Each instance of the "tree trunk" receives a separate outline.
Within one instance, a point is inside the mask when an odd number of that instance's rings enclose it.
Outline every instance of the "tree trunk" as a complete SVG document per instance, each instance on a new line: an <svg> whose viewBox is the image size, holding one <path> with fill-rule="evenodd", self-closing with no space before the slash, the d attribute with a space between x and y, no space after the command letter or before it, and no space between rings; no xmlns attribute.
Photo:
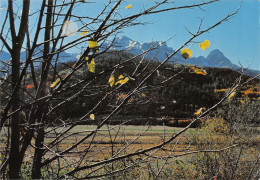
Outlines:
<svg viewBox="0 0 260 180"><path fill-rule="evenodd" d="M38 131L38 133L35 145L36 147L34 157L32 172L32 174L31 178L34 179L41 179L41 168L42 164L41 163L43 151L42 146L43 148L44 134L44 130L42 126Z"/></svg>
<svg viewBox="0 0 260 180"><path fill-rule="evenodd" d="M11 102L11 108L13 112L20 108L20 101L19 99L21 94L21 90L19 86L21 85L20 76L20 54L21 50L24 40L26 27L28 26L28 15L30 4L30 0L23 0L23 11L19 28L18 34L16 34L15 24L15 20L13 10L13 0L8 0L8 11L9 15L11 35L12 39L12 50L10 51L12 59L12 93L13 99ZM8 174L10 179L20 179L20 172L21 164L19 152L20 142L19 144L20 138L20 120L19 111L12 115L11 120L11 141L9 161L9 172Z"/></svg>
<svg viewBox="0 0 260 180"><path fill-rule="evenodd" d="M11 145L10 150L9 169L9 178L12 179L19 179L20 177L20 169L21 165L19 162L19 149L20 129L20 121L19 112L12 114L11 121ZM20 51L14 48L14 52L12 54L12 76L11 74L12 80L12 90L14 90L19 78L20 72L19 73L20 65ZM20 104L19 99L20 91L18 88L13 95L14 97L12 104L12 111L14 111L18 109Z"/></svg>
<svg viewBox="0 0 260 180"><path fill-rule="evenodd" d="M45 110L48 105L48 103L44 102L40 102L38 106L37 116L37 120L39 124L39 128L37 132L37 136L35 146L36 146L32 170L32 179L40 179L41 177L42 157L44 150L41 148L43 148L44 136L44 128L43 124L45 123ZM47 88L46 83L49 68L51 59L49 58L50 42L49 43L50 37L51 28L52 16L53 4L53 0L48 0L48 4L46 22L45 34L44 41L47 43L44 43L43 58L42 68L41 81L39 86L38 89L39 94L37 95L37 99L44 96L46 88Z"/></svg>

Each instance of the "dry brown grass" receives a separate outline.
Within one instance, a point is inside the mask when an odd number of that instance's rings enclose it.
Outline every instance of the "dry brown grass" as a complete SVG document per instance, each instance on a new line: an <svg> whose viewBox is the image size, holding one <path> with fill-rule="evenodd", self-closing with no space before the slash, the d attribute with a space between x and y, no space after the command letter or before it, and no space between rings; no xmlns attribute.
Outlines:
<svg viewBox="0 0 260 180"><path fill-rule="evenodd" d="M101 128L101 131L97 133L93 141L91 143L91 138L87 139L80 145L72 151L69 156L74 157L80 157L84 151L88 150L88 154L86 158L89 161L97 161L101 160L105 158L109 158L115 154L119 152L122 154L124 154L146 149L159 144L168 139L174 134L183 128L178 128L158 126L152 126L144 133L147 127L141 126L126 126L122 127L114 126L108 126ZM152 153L155 156L167 156L170 151L172 155L182 152L194 149L190 143L189 138L194 131L201 131L198 129L191 129L179 138L155 152L154 150ZM70 132L70 134L81 131L86 131L79 134L71 136L67 138L61 143L57 146L53 148L56 152L63 151L84 137L89 132L85 132L95 129L95 126L81 126L77 127ZM45 142L47 144L53 140L54 134L49 134L49 136ZM55 155L53 153L49 152L48 155L49 156ZM109 128L113 130L108 131ZM126 146L128 147L122 151ZM111 141L113 141L113 146L111 142Z"/></svg>

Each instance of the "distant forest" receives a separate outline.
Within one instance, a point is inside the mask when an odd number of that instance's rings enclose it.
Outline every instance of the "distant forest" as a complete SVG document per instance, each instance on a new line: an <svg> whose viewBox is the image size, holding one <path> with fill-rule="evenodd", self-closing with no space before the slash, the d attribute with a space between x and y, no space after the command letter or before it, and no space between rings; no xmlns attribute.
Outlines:
<svg viewBox="0 0 260 180"><path fill-rule="evenodd" d="M141 91L137 92L130 98L126 104L111 121L112 124L117 119L128 119L132 120L130 124L143 124L146 122L140 122L140 119L152 119L152 124L157 124L156 119L166 117L173 119L186 119L195 117L194 112L200 108L206 109L218 102L233 84L240 73L229 69L213 68L202 68L208 73L205 75L190 72L191 66L177 64L171 63L167 63L152 76L143 87ZM146 73L150 72L160 63L158 62L145 59L139 64L141 58L138 57L128 62L124 62L128 59L134 57L133 55L125 52L112 53L112 52L95 57L95 65L96 73L90 73L87 66L82 68L74 74L70 81L66 83L64 89L68 88L71 90L59 93L59 95L53 97L51 102L53 107L80 90L81 90L83 95L78 97L71 102L69 98L59 109L57 113L50 115L50 121L57 118L62 119L69 119L72 121L82 116L88 111L92 109L105 95L109 96L106 100L101 103L94 113L96 117L101 117L112 111L106 107L112 107L120 102L127 97L127 92L138 84L146 75ZM240 88L233 99L239 103L245 97L250 100L259 100L259 79L255 79L246 85ZM130 79L124 86L113 88L109 86L108 80L111 75L113 67L119 63L121 63L113 74L122 74L127 75ZM75 62L59 63L56 70L61 78L66 75L68 70L72 68ZM29 75L24 83L24 87L28 93L24 93L24 98L29 100L31 98L29 95L30 89L34 88L33 84ZM89 82L89 86L85 87L79 82L82 80ZM252 77L243 76L242 83ZM95 123L86 119L85 124ZM139 66L138 71L133 74L135 67ZM70 84L78 82L76 86L71 87ZM252 91L245 94L244 92L249 89ZM51 87L48 91L52 91ZM95 78L95 81L91 81ZM53 82L47 82L50 84Z"/></svg>

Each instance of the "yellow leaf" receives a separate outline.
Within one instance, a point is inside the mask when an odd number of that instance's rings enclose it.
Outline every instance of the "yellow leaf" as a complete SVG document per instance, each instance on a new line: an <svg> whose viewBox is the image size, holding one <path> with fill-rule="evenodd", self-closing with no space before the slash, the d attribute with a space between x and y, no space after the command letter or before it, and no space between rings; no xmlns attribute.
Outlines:
<svg viewBox="0 0 260 180"><path fill-rule="evenodd" d="M123 75L119 75L118 80L115 84L116 85L120 83L120 85L124 77Z"/></svg>
<svg viewBox="0 0 260 180"><path fill-rule="evenodd" d="M228 103L231 99L236 93L234 90L228 97Z"/></svg>
<svg viewBox="0 0 260 180"><path fill-rule="evenodd" d="M195 112L194 115L199 116L201 113L203 109L204 108L201 108Z"/></svg>
<svg viewBox="0 0 260 180"><path fill-rule="evenodd" d="M57 79L57 80L52 83L50 87L52 88L56 86L56 85L60 80L60 78Z"/></svg>
<svg viewBox="0 0 260 180"><path fill-rule="evenodd" d="M109 83L111 87L114 85L115 79L113 74L109 79Z"/></svg>
<svg viewBox="0 0 260 180"><path fill-rule="evenodd" d="M120 84L121 84L121 83L123 80L124 76L122 75L121 74L118 78L118 80L115 84L115 85Z"/></svg>
<svg viewBox="0 0 260 180"><path fill-rule="evenodd" d="M82 36L87 33L88 33L88 30L86 29L81 33L79 34Z"/></svg>
<svg viewBox="0 0 260 180"><path fill-rule="evenodd" d="M189 72L203 75L207 75L207 74L206 70L202 69L203 68L190 67Z"/></svg>
<svg viewBox="0 0 260 180"><path fill-rule="evenodd" d="M127 77L123 79L121 83L122 85L129 81L129 78Z"/></svg>
<svg viewBox="0 0 260 180"><path fill-rule="evenodd" d="M125 77L123 75L119 75L118 79L121 80Z"/></svg>
<svg viewBox="0 0 260 180"><path fill-rule="evenodd" d="M129 82L129 78L127 77L123 78L125 77L122 75L120 75L118 79L120 79L114 84L116 85L120 83L122 85L126 83L128 80Z"/></svg>
<svg viewBox="0 0 260 180"><path fill-rule="evenodd" d="M216 89L216 92L224 92L228 90L229 89Z"/></svg>
<svg viewBox="0 0 260 180"><path fill-rule="evenodd" d="M119 100L120 98L121 100L126 98L127 95L125 94L120 94L119 96Z"/></svg>
<svg viewBox="0 0 260 180"><path fill-rule="evenodd" d="M200 43L200 48L204 51L206 51L204 50L210 46L210 41L206 40L204 42Z"/></svg>
<svg viewBox="0 0 260 180"><path fill-rule="evenodd" d="M207 75L207 72L204 70L199 70L194 72L197 74L206 75Z"/></svg>
<svg viewBox="0 0 260 180"><path fill-rule="evenodd" d="M90 114L90 119L95 120L95 115L94 114Z"/></svg>
<svg viewBox="0 0 260 180"><path fill-rule="evenodd" d="M94 59L93 57L90 63L88 61L87 64L90 72L95 73L95 64Z"/></svg>
<svg viewBox="0 0 260 180"><path fill-rule="evenodd" d="M182 57L185 59L189 59L192 55L192 51L190 49L186 48L184 48L181 52Z"/></svg>
<svg viewBox="0 0 260 180"><path fill-rule="evenodd" d="M181 172L176 168L173 164L173 169L177 172Z"/></svg>
<svg viewBox="0 0 260 180"><path fill-rule="evenodd" d="M99 47L97 43L97 41L88 41L89 43L89 48L95 48Z"/></svg>
<svg viewBox="0 0 260 180"><path fill-rule="evenodd" d="M129 9L132 8L132 4L129 4L129 5L125 7L125 9Z"/></svg>

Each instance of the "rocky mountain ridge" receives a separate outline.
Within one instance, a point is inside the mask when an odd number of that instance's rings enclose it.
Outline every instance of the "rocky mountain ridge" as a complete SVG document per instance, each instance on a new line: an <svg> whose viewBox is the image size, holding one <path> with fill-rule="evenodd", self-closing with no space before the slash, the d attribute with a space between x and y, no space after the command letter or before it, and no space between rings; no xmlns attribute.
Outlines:
<svg viewBox="0 0 260 180"><path fill-rule="evenodd" d="M149 49L149 48L158 46L158 49L151 50L149 53L147 53L145 57L148 59L153 58L155 55L155 60L162 61L167 58L167 56L174 52L174 49L166 45L168 43L155 41L151 42L141 43L137 41L135 41L125 36L115 38L114 45L112 48L114 50L124 50L130 53L134 54L138 54L143 52ZM211 51L207 57L200 56L198 57L192 57L187 60L183 59L182 57L180 52L179 52L173 57L168 61L171 62L178 64L193 65L207 67L226 68L238 71L241 71L241 67L237 65L232 63L219 49L216 49ZM260 74L260 71L256 70L248 69L245 72L246 75L253 76ZM108 44L104 44L104 46L110 45Z"/></svg>
<svg viewBox="0 0 260 180"><path fill-rule="evenodd" d="M125 36L115 38L114 45L109 50L123 50L133 54L139 54L143 52L148 50L149 48L158 46L158 48L152 50L144 56L148 59L153 58L158 61L162 61L168 57L168 56L174 52L174 49L168 46L166 42L159 42L157 41L142 43L133 40ZM170 62L178 64L193 65L205 67L227 68L232 70L241 71L241 67L238 66L232 63L219 49L216 49L211 51L207 57L200 56L198 57L192 57L187 60L183 59L179 51L174 57L173 57L168 61ZM65 52L61 52L59 56L60 60L58 61L61 62L76 61L77 54L72 54ZM9 53L2 51L0 55L0 60L6 62L11 58ZM245 72L246 75L253 76L260 74L260 71L256 70L248 69ZM26 55L25 51L21 53L21 60L25 60ZM101 49L106 47L110 45L109 43L104 43L101 48ZM37 55L39 56L42 54L40 53ZM55 59L56 55L54 58Z"/></svg>

